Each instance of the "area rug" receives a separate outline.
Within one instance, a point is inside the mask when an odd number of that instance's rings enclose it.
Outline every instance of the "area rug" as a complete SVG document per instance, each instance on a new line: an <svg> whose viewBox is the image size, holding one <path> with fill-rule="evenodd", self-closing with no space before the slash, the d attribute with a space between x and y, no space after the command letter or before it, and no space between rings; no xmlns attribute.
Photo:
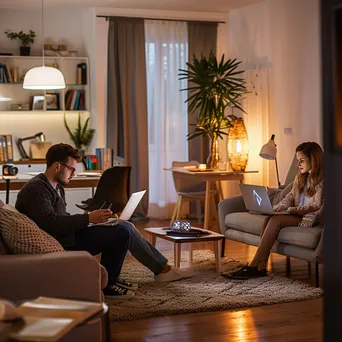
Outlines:
<svg viewBox="0 0 342 342"><path fill-rule="evenodd" d="M139 288L135 293L135 297L130 300L118 301L114 304L108 302L112 321L125 321L143 318L178 314L225 310L296 301L313 299L322 295L322 289L313 287L304 283L284 277L275 275L243 281L229 279L216 274L213 251L194 251L193 263L191 269L195 272L193 277L175 282L167 283L155 282L153 275L150 271L131 257L125 261L121 275L125 279L139 283ZM241 263L225 257L221 263L223 273L241 267ZM182 261L188 261L188 253L182 252ZM173 255L166 255L171 265L173 263Z"/></svg>

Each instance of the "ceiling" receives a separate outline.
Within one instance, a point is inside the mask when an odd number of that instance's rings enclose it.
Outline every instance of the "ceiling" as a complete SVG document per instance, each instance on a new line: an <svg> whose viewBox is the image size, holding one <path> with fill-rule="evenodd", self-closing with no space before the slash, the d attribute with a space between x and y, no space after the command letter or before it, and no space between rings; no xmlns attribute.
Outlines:
<svg viewBox="0 0 342 342"><path fill-rule="evenodd" d="M97 7L138 9L155 10L193 11L206 12L227 12L232 9L241 7L260 2L264 0L44 0L44 7L48 8L51 7L57 8L58 7ZM0 0L0 8L21 9L35 9L41 6L41 0Z"/></svg>

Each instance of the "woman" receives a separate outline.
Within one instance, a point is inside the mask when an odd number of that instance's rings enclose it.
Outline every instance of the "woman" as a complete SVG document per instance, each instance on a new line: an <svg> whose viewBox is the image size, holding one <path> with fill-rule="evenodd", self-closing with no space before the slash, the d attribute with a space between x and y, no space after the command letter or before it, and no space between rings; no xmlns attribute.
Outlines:
<svg viewBox="0 0 342 342"><path fill-rule="evenodd" d="M227 276L233 279L246 279L263 276L267 276L266 267L268 258L272 247L280 230L285 227L292 226L311 227L316 223L320 223L322 219L323 205L323 152L320 146L314 142L305 142L296 147L296 156L298 163L298 173L293 184L291 192L279 203L273 207L274 211L279 212L279 214L272 216L268 222L260 241L257 251L252 261L249 265L244 266L239 270Z"/></svg>

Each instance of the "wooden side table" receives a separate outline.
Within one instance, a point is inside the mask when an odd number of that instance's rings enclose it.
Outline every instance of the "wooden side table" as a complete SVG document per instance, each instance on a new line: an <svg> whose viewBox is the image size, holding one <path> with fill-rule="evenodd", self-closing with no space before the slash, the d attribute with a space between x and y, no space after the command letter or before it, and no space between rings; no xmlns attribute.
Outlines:
<svg viewBox="0 0 342 342"><path fill-rule="evenodd" d="M192 262L193 258L193 254L192 243L197 242L212 241L213 245L215 258L216 268L217 273L220 274L221 245L222 241L226 236L211 231L209 235L205 235L198 237L191 237L171 236L166 234L166 230L170 227L160 227L156 228L146 228L144 229L148 235L150 243L155 246L157 237L174 243L174 266L180 268L181 250L181 245L184 243L189 243L189 261ZM200 228L192 227L206 232L209 231Z"/></svg>

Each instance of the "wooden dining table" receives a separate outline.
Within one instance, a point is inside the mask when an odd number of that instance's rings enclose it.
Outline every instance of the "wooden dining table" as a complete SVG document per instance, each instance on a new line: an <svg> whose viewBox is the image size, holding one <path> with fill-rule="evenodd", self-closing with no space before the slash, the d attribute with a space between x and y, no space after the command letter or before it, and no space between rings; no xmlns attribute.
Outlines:
<svg viewBox="0 0 342 342"><path fill-rule="evenodd" d="M205 206L204 219L204 229L209 229L209 223L211 215L210 210L210 191L212 187L213 182L218 182L219 186L218 187L219 195L220 199L223 199L223 195L222 190L221 181L238 181L243 184L245 174L258 173L258 171L221 171L217 170L209 171L195 171L190 169L186 169L182 167L172 167L170 168L164 168L165 171L177 172L178 176L195 177L199 180L206 182Z"/></svg>

